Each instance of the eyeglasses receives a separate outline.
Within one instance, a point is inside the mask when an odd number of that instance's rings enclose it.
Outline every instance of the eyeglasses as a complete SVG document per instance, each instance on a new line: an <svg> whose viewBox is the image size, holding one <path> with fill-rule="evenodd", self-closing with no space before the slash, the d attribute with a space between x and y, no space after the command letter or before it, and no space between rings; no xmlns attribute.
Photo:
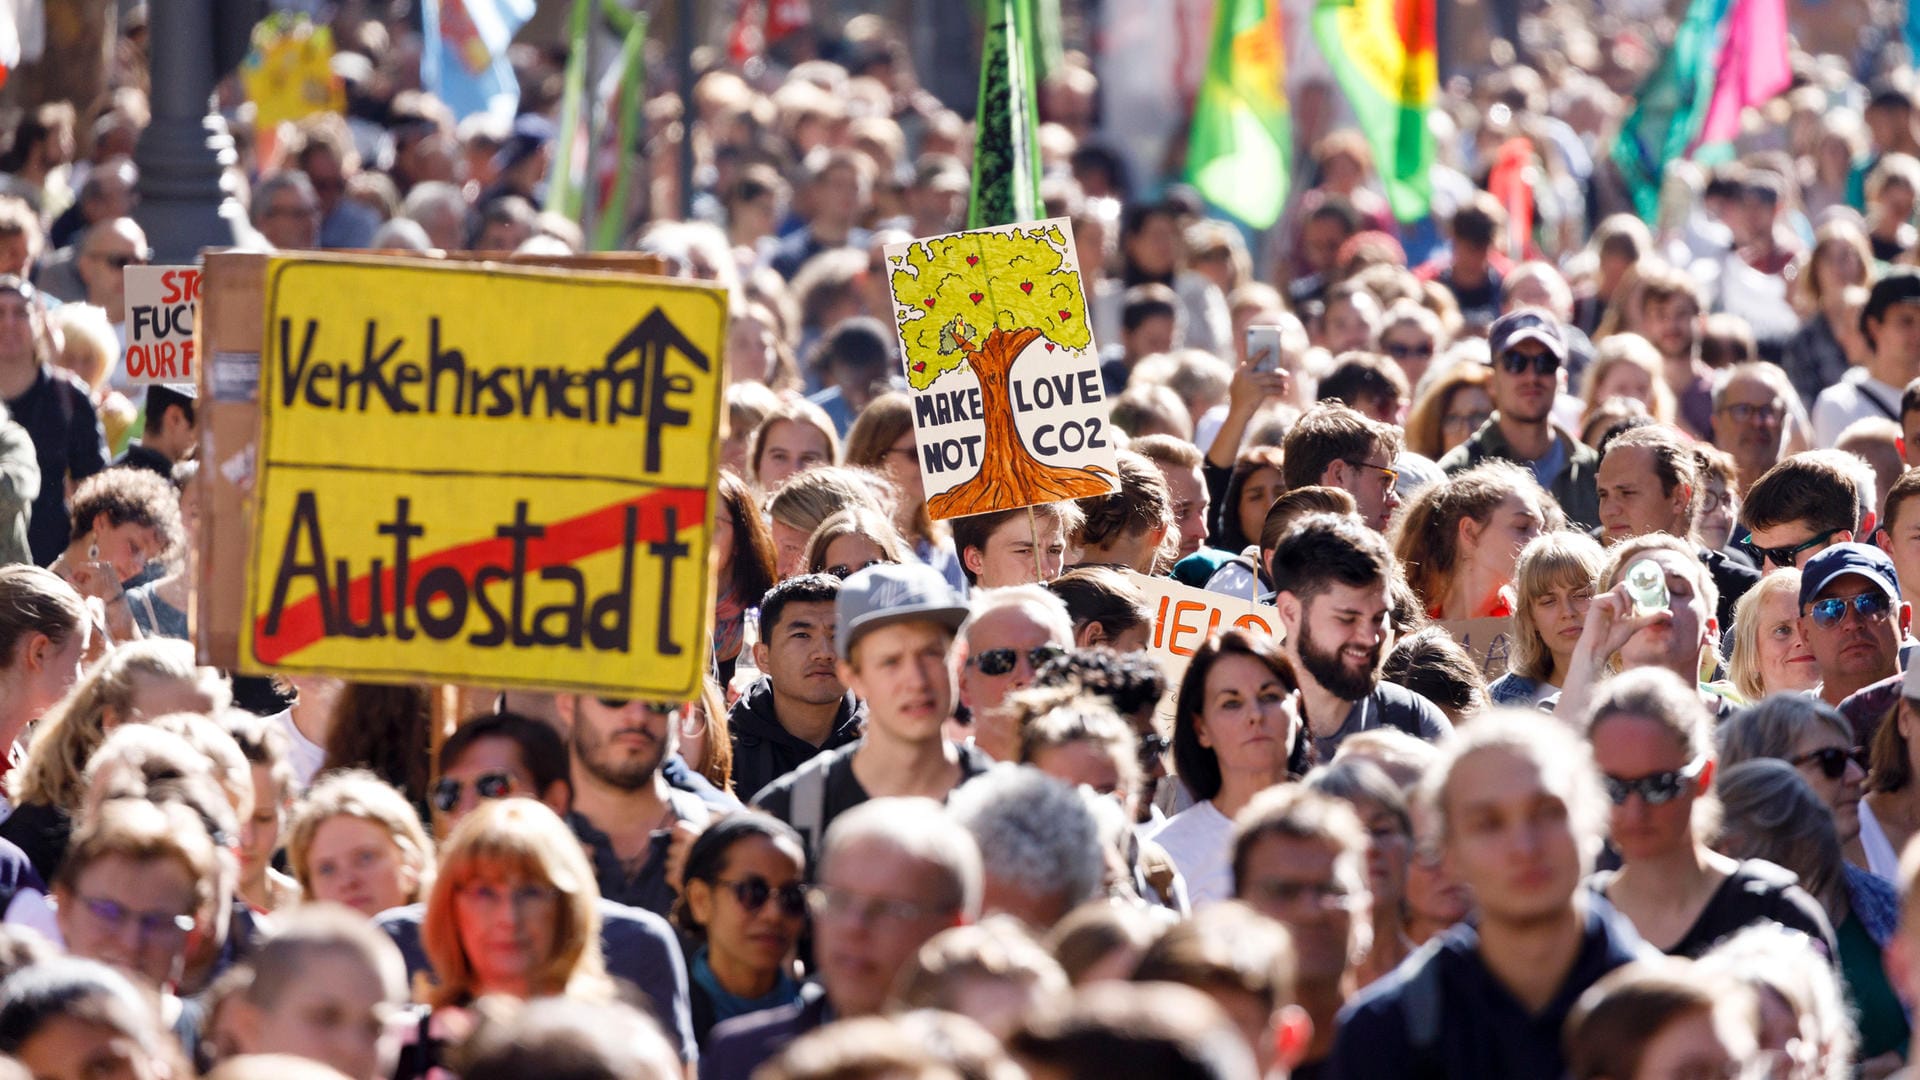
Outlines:
<svg viewBox="0 0 1920 1080"><path fill-rule="evenodd" d="M987 676L1001 676L1013 672L1018 664L1019 651L1011 648L998 648L981 651L968 658L967 663ZM1046 644L1025 651L1033 671L1037 671L1047 663L1065 654L1066 650L1056 645Z"/></svg>
<svg viewBox="0 0 1920 1080"><path fill-rule="evenodd" d="M120 933L131 921L137 928L139 940L165 940L185 935L196 927L196 918L190 914L175 915L162 912L137 912L113 900L80 896L79 901L94 921L115 933Z"/></svg>
<svg viewBox="0 0 1920 1080"><path fill-rule="evenodd" d="M774 889L764 877L753 875L735 880L717 879L714 883L729 890L741 906L750 913L758 913L770 899L775 899L781 915L798 918L806 915L808 906L807 889L796 881Z"/></svg>
<svg viewBox="0 0 1920 1080"><path fill-rule="evenodd" d="M120 271L131 265L146 265L149 261L149 256L141 253L117 253L97 256L113 270Z"/></svg>
<svg viewBox="0 0 1920 1080"><path fill-rule="evenodd" d="M509 888L491 883L469 883L460 888L457 895L470 906L481 911L497 911L504 905L510 904L515 912L519 912L555 901L560 894L556 888L528 883Z"/></svg>
<svg viewBox="0 0 1920 1080"><path fill-rule="evenodd" d="M1790 762L1796 767L1809 763L1815 764L1823 776L1830 780L1838 780L1843 776L1850 761L1860 766L1863 771L1870 771L1870 758L1866 748L1857 746L1851 748L1825 747L1791 758Z"/></svg>
<svg viewBox="0 0 1920 1080"><path fill-rule="evenodd" d="M808 906L816 918L854 918L861 922L874 921L909 922L937 914L947 914L953 910L953 905L929 905L863 895L832 886L813 886L806 891Z"/></svg>
<svg viewBox="0 0 1920 1080"><path fill-rule="evenodd" d="M1549 352L1543 352L1531 356L1516 350L1510 350L1500 356L1498 363L1500 368L1511 375L1521 375L1526 373L1530 367L1534 374L1543 376L1552 374L1558 370L1561 365L1560 359Z"/></svg>
<svg viewBox="0 0 1920 1080"><path fill-rule="evenodd" d="M1784 418L1786 411L1784 407L1777 405L1755 405L1743 403L1725 405L1720 411L1738 423L1745 424L1757 422L1768 425L1780 423Z"/></svg>
<svg viewBox="0 0 1920 1080"><path fill-rule="evenodd" d="M1340 459L1346 464L1353 467L1373 470L1384 474L1389 485L1396 484L1399 473L1396 469L1367 462L1348 459Z"/></svg>
<svg viewBox="0 0 1920 1080"><path fill-rule="evenodd" d="M1157 732L1151 732L1140 736L1138 754L1142 770L1150 770L1160 761L1171 745L1170 739Z"/></svg>
<svg viewBox="0 0 1920 1080"><path fill-rule="evenodd" d="M472 787L481 799L500 799L512 794L515 779L507 772L487 772L475 777ZM440 780L432 789L431 800L434 807L442 813L450 813L459 805L465 785L459 779L448 777Z"/></svg>
<svg viewBox="0 0 1920 1080"><path fill-rule="evenodd" d="M1430 342L1418 345L1390 342L1384 344L1384 349L1391 358L1398 361L1418 358L1429 359L1435 354L1434 345Z"/></svg>
<svg viewBox="0 0 1920 1080"><path fill-rule="evenodd" d="M1248 885L1257 898L1279 907L1292 907L1307 901L1315 908L1323 910L1346 910L1354 904L1354 897L1347 889L1335 883L1280 882L1256 881Z"/></svg>
<svg viewBox="0 0 1920 1080"><path fill-rule="evenodd" d="M1702 513L1711 514L1737 505L1737 499L1731 491L1715 491L1709 490L1702 495L1701 508Z"/></svg>
<svg viewBox="0 0 1920 1080"><path fill-rule="evenodd" d="M1793 568L1798 555L1813 548L1826 545L1834 535L1845 530L1840 528L1836 528L1817 535L1796 545L1780 547L1763 547L1753 543L1749 537L1748 545L1758 558L1778 568Z"/></svg>
<svg viewBox="0 0 1920 1080"><path fill-rule="evenodd" d="M1473 430L1477 430L1491 418L1491 413L1483 411L1471 413L1444 416L1442 420L1442 428L1467 428Z"/></svg>
<svg viewBox="0 0 1920 1080"><path fill-rule="evenodd" d="M1815 601L1809 608L1809 613L1815 626L1824 629L1830 629L1842 623L1850 606L1863 620L1881 617L1890 610L1892 601L1884 594L1877 591L1872 591L1849 598L1834 597Z"/></svg>
<svg viewBox="0 0 1920 1080"><path fill-rule="evenodd" d="M1653 774L1630 780L1607 775L1601 777L1610 801L1617 806L1625 805L1631 795L1638 793L1647 806L1664 805L1684 793L1687 786L1697 779L1707 764L1706 757L1699 757L1681 769Z"/></svg>
<svg viewBox="0 0 1920 1080"><path fill-rule="evenodd" d="M680 706L676 703L652 701L642 703L645 710L653 715L668 716L678 711ZM620 710L631 704L634 699L614 697L595 697L599 704L605 708L612 710Z"/></svg>
<svg viewBox="0 0 1920 1080"><path fill-rule="evenodd" d="M889 564L887 559L873 559L856 566L845 564L837 564L825 568L824 573L838 579L845 580L854 574L874 566Z"/></svg>

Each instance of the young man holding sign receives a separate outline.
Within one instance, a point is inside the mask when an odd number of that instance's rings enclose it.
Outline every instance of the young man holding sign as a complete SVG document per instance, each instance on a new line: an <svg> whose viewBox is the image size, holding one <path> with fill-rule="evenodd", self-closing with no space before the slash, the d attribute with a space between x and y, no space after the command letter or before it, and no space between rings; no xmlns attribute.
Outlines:
<svg viewBox="0 0 1920 1080"><path fill-rule="evenodd" d="M1047 582L1059 576L1065 564L1069 536L1079 528L1083 515L1073 502L1041 503L1028 508L998 511L952 519L953 542L969 585L979 588L994 588Z"/></svg>
<svg viewBox="0 0 1920 1080"><path fill-rule="evenodd" d="M1395 561L1383 538L1350 517L1316 514L1302 519L1276 546L1271 561L1277 611L1284 630L1283 645L1300 684L1301 711L1308 724L1318 761L1330 761L1343 739L1359 732L1389 726L1432 742L1452 729L1440 708L1411 691L1380 679L1391 636L1389 585Z"/></svg>

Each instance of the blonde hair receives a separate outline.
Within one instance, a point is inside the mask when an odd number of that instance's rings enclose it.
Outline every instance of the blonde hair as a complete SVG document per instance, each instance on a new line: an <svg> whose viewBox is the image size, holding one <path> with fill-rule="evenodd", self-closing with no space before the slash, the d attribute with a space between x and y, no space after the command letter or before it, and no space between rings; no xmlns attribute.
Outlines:
<svg viewBox="0 0 1920 1080"><path fill-rule="evenodd" d="M1623 364L1639 366L1648 376L1653 400L1647 403L1650 415L1658 422L1670 425L1675 422L1675 399L1665 380L1662 358L1654 345L1640 334L1623 332L1612 335L1597 345L1594 359L1583 379L1581 395L1585 404L1580 427L1585 428L1587 420L1604 400L1596 396L1611 370Z"/></svg>
<svg viewBox="0 0 1920 1080"><path fill-rule="evenodd" d="M432 1005L464 1003L476 995L475 974L461 943L455 907L459 891L485 871L517 873L554 889L561 895L553 954L530 981L536 996L560 995L601 999L611 997L600 941L599 887L592 866L577 837L551 809L529 798L486 801L457 826L444 847L442 870L429 895L420 940L439 980Z"/></svg>
<svg viewBox="0 0 1920 1080"><path fill-rule="evenodd" d="M1550 499L1529 471L1506 461L1491 460L1424 488L1400 514L1394 529L1394 553L1404 570L1407 581L1428 609L1441 607L1460 558L1459 525L1465 518L1485 523L1510 495L1519 495L1530 500L1535 511L1547 517Z"/></svg>
<svg viewBox="0 0 1920 1080"><path fill-rule="evenodd" d="M220 870L217 852L206 825L192 809L181 803L128 798L113 800L103 805L93 819L78 830L55 875L53 886L70 893L89 866L102 859L115 856L139 863L171 858L181 864L193 881L196 913L211 904Z"/></svg>
<svg viewBox="0 0 1920 1080"><path fill-rule="evenodd" d="M864 471L843 466L824 466L795 474L777 488L765 502L766 514L769 519L810 535L828 519L849 508L860 507L871 510L884 518L887 511L876 494L877 486L866 478L885 479Z"/></svg>
<svg viewBox="0 0 1920 1080"><path fill-rule="evenodd" d="M1565 531L1545 533L1531 540L1521 552L1515 571L1516 602L1512 616L1512 652L1509 658L1509 671L1540 682L1551 676L1553 657L1531 615L1531 605L1550 590L1583 583L1591 590L1606 562L1606 555L1599 543L1582 532Z"/></svg>
<svg viewBox="0 0 1920 1080"><path fill-rule="evenodd" d="M107 313L102 307L84 303L69 303L56 308L51 315L54 327L61 335L64 343L58 358L59 366L74 373L93 391L97 391L106 381L120 352L118 341Z"/></svg>
<svg viewBox="0 0 1920 1080"><path fill-rule="evenodd" d="M97 663L60 705L46 715L32 741L27 760L8 783L15 806L31 803L51 805L72 814L85 802L84 778L87 762L105 739L106 712L111 709L125 722L134 702L137 679L166 680L196 685L213 700L213 712L225 709L231 700L225 680L212 669L196 667L191 644L171 639L146 639L120 646Z"/></svg>
<svg viewBox="0 0 1920 1080"><path fill-rule="evenodd" d="M413 903L434 884L435 868L434 852L417 812L400 791L368 771L354 769L331 772L321 777L295 809L288 826L286 842L288 866L303 891L311 897L313 890L309 861L310 848L320 827L332 818L344 816L359 819L383 829L400 851L403 862L417 872L416 894L406 899Z"/></svg>
<svg viewBox="0 0 1920 1080"><path fill-rule="evenodd" d="M833 542L845 536L856 535L868 539L878 548L887 561L896 564L905 564L914 561L905 541L888 518L874 510L859 505L838 512L822 521L811 534L806 546L805 563L808 573L824 573L828 550Z"/></svg>
<svg viewBox="0 0 1920 1080"><path fill-rule="evenodd" d="M1777 569L1765 575L1738 600L1735 606L1733 631L1734 641L1729 660L1729 679L1747 702L1757 702L1768 694L1762 675L1760 657L1760 608L1770 597L1783 592L1794 596L1797 604L1801 578L1800 570L1791 567Z"/></svg>

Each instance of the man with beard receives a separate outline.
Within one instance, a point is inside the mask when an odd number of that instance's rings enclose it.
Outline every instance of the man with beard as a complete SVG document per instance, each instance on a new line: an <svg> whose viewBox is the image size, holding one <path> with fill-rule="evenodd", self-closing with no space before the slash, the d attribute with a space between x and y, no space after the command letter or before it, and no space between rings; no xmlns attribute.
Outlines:
<svg viewBox="0 0 1920 1080"><path fill-rule="evenodd" d="M1468 440L1443 456L1437 464L1448 474L1458 473L1489 459L1508 460L1527 467L1554 497L1570 520L1586 529L1600 524L1595 481L1597 455L1570 433L1555 428L1550 419L1558 388L1558 373L1566 364L1570 350L1558 319L1543 308L1520 307L1496 320L1489 331L1490 361L1493 371L1489 389L1496 411Z"/></svg>
<svg viewBox="0 0 1920 1080"><path fill-rule="evenodd" d="M732 778L735 791L750 798L765 786L820 754L857 741L865 719L865 707L838 679L834 649L835 603L841 581L827 574L809 574L788 579L767 592L760 602L760 641L753 646L753 660L763 674L729 711L728 725L734 750Z"/></svg>
<svg viewBox="0 0 1920 1080"><path fill-rule="evenodd" d="M813 853L835 817L874 798L916 796L944 800L953 789L992 766L992 759L972 746L949 742L942 733L954 705L954 681L950 660L957 630L968 617L969 607L937 570L917 563L875 565L850 576L842 585L836 601L835 640L840 680L869 706L867 730L857 743L818 755L755 795L754 805L793 825Z"/></svg>
<svg viewBox="0 0 1920 1080"><path fill-rule="evenodd" d="M660 767L669 754L682 706L674 703L566 694L554 697L558 715L570 731L570 771L574 802L566 819L592 857L602 897L666 916L676 897L667 879L668 852L676 826L704 827L713 812L698 796L670 785Z"/></svg>
<svg viewBox="0 0 1920 1080"><path fill-rule="evenodd" d="M1344 738L1361 731L1390 727L1433 741L1453 730L1445 714L1430 701L1397 685L1381 681L1381 672L1392 633L1390 583L1395 573L1393 557L1384 539L1350 517L1316 513L1303 519L1276 545L1271 562L1277 612L1284 629L1283 645L1300 684L1300 710L1311 734L1316 759L1330 761Z"/></svg>

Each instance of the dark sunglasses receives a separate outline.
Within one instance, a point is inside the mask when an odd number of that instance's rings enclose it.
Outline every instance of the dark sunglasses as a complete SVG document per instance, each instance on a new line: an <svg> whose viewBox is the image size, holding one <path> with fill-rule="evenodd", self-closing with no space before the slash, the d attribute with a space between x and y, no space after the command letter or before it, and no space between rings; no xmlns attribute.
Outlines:
<svg viewBox="0 0 1920 1080"><path fill-rule="evenodd" d="M1653 774L1635 779L1627 780L1609 775L1601 777L1607 794L1614 806L1625 805L1631 795L1637 793L1648 806L1664 805L1684 793L1687 787L1697 779L1706 765L1706 757L1700 757L1681 769Z"/></svg>
<svg viewBox="0 0 1920 1080"><path fill-rule="evenodd" d="M146 265L149 260L147 256L136 254L111 254L100 256L101 260L113 270L122 271L132 265Z"/></svg>
<svg viewBox="0 0 1920 1080"><path fill-rule="evenodd" d="M882 559L874 559L856 566L845 564L837 564L825 568L825 573L835 578L844 580L861 571L874 566L888 564L888 560Z"/></svg>
<svg viewBox="0 0 1920 1080"><path fill-rule="evenodd" d="M1397 360L1405 360L1415 358L1431 358L1434 354L1434 346L1430 343L1419 345L1410 345L1402 343L1389 342L1384 344L1384 349L1391 358Z"/></svg>
<svg viewBox="0 0 1920 1080"><path fill-rule="evenodd" d="M1498 362L1500 367L1509 374L1518 375L1526 373L1530 367L1535 375L1552 375L1561 365L1560 360L1551 353L1545 352L1531 356L1511 350L1501 355Z"/></svg>
<svg viewBox="0 0 1920 1080"><path fill-rule="evenodd" d="M1011 648L998 648L981 651L969 658L968 664L975 667L984 674L991 676L1001 676L1014 671L1018 663L1019 651ZM1049 644L1035 647L1025 652L1033 670L1037 671L1050 661L1064 655L1066 650L1058 646Z"/></svg>
<svg viewBox="0 0 1920 1080"><path fill-rule="evenodd" d="M1827 544L1836 533L1845 530L1833 529L1815 536L1797 545L1781 547L1763 547L1753 543L1749 535L1747 545L1757 558L1778 568L1792 568L1797 555L1812 548Z"/></svg>
<svg viewBox="0 0 1920 1080"><path fill-rule="evenodd" d="M1863 619L1873 619L1885 615L1891 608L1891 600L1880 592L1872 591L1849 598L1832 597L1816 601L1809 606L1809 613L1815 626L1826 630L1842 623L1850 606Z"/></svg>
<svg viewBox="0 0 1920 1080"><path fill-rule="evenodd" d="M1844 775L1849 761L1856 763L1865 771L1870 769L1869 752L1863 747L1842 748L1836 747L1826 747L1790 758L1791 763L1797 767L1809 763L1814 763L1828 780L1838 780Z"/></svg>
<svg viewBox="0 0 1920 1080"><path fill-rule="evenodd" d="M801 917L807 913L806 887L796 881L774 890L765 878L755 875L734 880L716 879L715 884L727 888L746 912L756 913L762 909L771 897L776 899L781 914L790 917Z"/></svg>
<svg viewBox="0 0 1920 1080"><path fill-rule="evenodd" d="M679 707L676 703L651 701L644 703L644 708L650 713L663 716L670 715L677 711ZM611 710L623 709L634 700L630 698L608 697L601 696L596 698L600 705Z"/></svg>
<svg viewBox="0 0 1920 1080"><path fill-rule="evenodd" d="M473 780L473 788L481 799L497 799L505 797L512 793L513 779L510 774L503 772L487 772L480 775ZM431 803L441 813L451 813L460 802L465 785L457 779L449 777L436 782L431 793Z"/></svg>

